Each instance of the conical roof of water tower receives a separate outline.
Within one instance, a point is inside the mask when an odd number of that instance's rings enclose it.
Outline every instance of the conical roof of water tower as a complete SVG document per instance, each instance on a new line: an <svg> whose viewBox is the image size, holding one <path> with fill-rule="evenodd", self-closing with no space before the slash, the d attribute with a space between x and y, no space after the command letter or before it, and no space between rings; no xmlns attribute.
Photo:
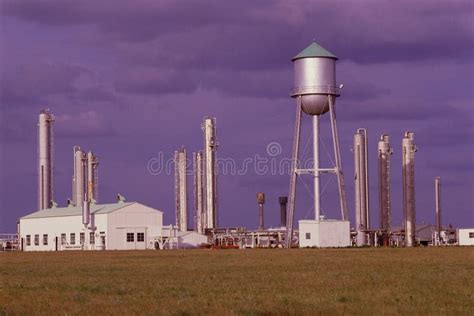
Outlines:
<svg viewBox="0 0 474 316"><path fill-rule="evenodd" d="M292 59L292 61L302 58L310 58L315 57L330 58L339 59L335 55L330 52L315 42L313 42Z"/></svg>

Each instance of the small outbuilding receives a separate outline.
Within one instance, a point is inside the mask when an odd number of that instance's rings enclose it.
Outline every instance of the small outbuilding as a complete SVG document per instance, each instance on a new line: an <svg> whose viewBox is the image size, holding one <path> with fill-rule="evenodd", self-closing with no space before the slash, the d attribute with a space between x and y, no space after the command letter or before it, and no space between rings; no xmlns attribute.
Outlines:
<svg viewBox="0 0 474 316"><path fill-rule="evenodd" d="M333 247L348 247L351 245L350 232L350 221L325 219L320 221L314 220L299 220L299 248L312 247L324 248Z"/></svg>
<svg viewBox="0 0 474 316"><path fill-rule="evenodd" d="M458 229L457 230L457 235L458 245L463 246L474 246L474 228L462 228Z"/></svg>

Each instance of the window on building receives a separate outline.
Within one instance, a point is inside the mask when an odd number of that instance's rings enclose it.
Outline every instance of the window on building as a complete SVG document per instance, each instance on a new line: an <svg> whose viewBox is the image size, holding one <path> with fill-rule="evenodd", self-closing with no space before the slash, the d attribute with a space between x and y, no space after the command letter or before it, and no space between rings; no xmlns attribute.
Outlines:
<svg viewBox="0 0 474 316"><path fill-rule="evenodd" d="M474 232L469 232L469 238L474 238Z"/></svg>
<svg viewBox="0 0 474 316"><path fill-rule="evenodd" d="M85 241L85 234L86 233L82 232L80 234L80 245L84 245Z"/></svg>
<svg viewBox="0 0 474 316"><path fill-rule="evenodd" d="M70 233L70 243L71 245L75 245L75 233Z"/></svg>
<svg viewBox="0 0 474 316"><path fill-rule="evenodd" d="M67 234L63 233L61 235L61 245L66 245L67 243L66 239L66 235Z"/></svg>
<svg viewBox="0 0 474 316"><path fill-rule="evenodd" d="M138 232L137 235L137 242L144 242L144 233L142 232Z"/></svg>
<svg viewBox="0 0 474 316"><path fill-rule="evenodd" d="M47 234L43 234L43 245L48 245L48 235Z"/></svg>
<svg viewBox="0 0 474 316"><path fill-rule="evenodd" d="M95 244L95 236L94 232L90 232L90 244Z"/></svg>
<svg viewBox="0 0 474 316"><path fill-rule="evenodd" d="M311 239L311 233L306 233L305 235L305 239L308 239L306 240Z"/></svg>
<svg viewBox="0 0 474 316"><path fill-rule="evenodd" d="M127 232L126 237L127 242L134 242L134 233L128 233Z"/></svg>
<svg viewBox="0 0 474 316"><path fill-rule="evenodd" d="M35 246L39 246L39 234L35 234L34 240L34 244Z"/></svg>
<svg viewBox="0 0 474 316"><path fill-rule="evenodd" d="M26 235L26 245L29 246L31 245L31 235Z"/></svg>

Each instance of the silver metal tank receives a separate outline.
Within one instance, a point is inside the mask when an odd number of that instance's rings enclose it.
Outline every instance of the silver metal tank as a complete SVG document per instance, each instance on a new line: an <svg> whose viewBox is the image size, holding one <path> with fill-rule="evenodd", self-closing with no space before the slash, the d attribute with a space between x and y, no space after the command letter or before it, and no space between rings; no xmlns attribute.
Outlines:
<svg viewBox="0 0 474 316"><path fill-rule="evenodd" d="M357 246L363 246L368 245L367 231L370 229L369 216L369 199L368 176L368 172L367 133L366 129L361 128L357 130L354 136L354 149L353 147L354 155L355 179L355 215L357 236L356 237Z"/></svg>
<svg viewBox="0 0 474 316"><path fill-rule="evenodd" d="M87 227L90 221L90 204L88 201L84 200L82 203L82 221L83 225Z"/></svg>
<svg viewBox="0 0 474 316"><path fill-rule="evenodd" d="M39 116L38 131L38 205L38 209L43 209L50 208L53 197L53 178L52 174L53 154L53 132L52 127L54 120L54 116L50 114L48 109L41 111Z"/></svg>
<svg viewBox="0 0 474 316"><path fill-rule="evenodd" d="M415 167L414 154L417 150L417 149L414 143L414 132L406 132L402 140L402 159L403 181L403 200L405 223L405 246L410 247L415 246L415 225L416 221L415 198L415 174L414 165Z"/></svg>
<svg viewBox="0 0 474 316"><path fill-rule="evenodd" d="M96 193L97 189L98 159L90 150L87 154L87 200L90 202L94 201L92 200L97 200Z"/></svg>
<svg viewBox="0 0 474 316"><path fill-rule="evenodd" d="M294 63L294 87L291 92L292 98L301 97L302 110L309 115L321 115L325 113L329 110L329 100L328 95L339 96L339 90L336 86L336 63L337 57L316 43L312 43L306 48L292 59Z"/></svg>

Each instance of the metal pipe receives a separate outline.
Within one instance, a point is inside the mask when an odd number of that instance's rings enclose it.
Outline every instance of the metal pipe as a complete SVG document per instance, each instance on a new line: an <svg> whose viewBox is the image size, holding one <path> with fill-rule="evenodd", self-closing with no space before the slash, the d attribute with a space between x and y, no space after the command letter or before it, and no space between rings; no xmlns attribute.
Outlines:
<svg viewBox="0 0 474 316"><path fill-rule="evenodd" d="M313 145L314 153L313 157L314 165L314 200L315 220L319 221L320 219L320 175L319 166L320 168L319 159L319 115L312 115L313 131Z"/></svg>

